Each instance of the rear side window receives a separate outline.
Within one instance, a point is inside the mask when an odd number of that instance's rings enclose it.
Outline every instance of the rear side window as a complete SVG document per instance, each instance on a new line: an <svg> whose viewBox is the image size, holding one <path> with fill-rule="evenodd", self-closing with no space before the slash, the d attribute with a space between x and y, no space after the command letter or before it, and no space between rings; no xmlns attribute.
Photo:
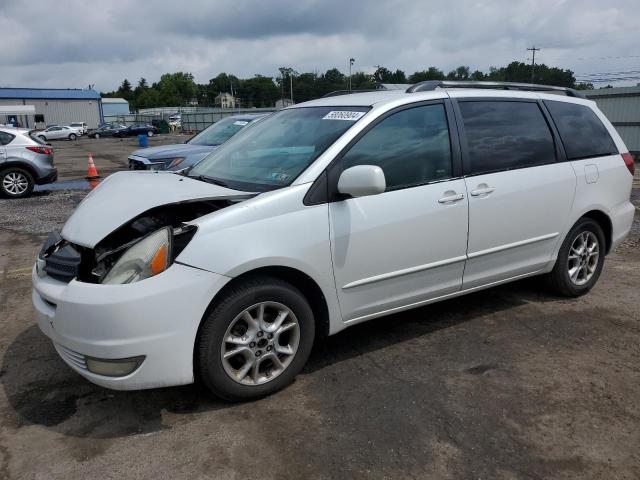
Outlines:
<svg viewBox="0 0 640 480"><path fill-rule="evenodd" d="M468 164L466 168L468 174L474 174L528 167L547 164L555 162L555 147L552 134L541 110L536 102L488 101L460 101L459 106L462 114L468 149Z"/></svg>
<svg viewBox="0 0 640 480"><path fill-rule="evenodd" d="M8 145L15 137L15 136L9 133L0 131L0 145Z"/></svg>
<svg viewBox="0 0 640 480"><path fill-rule="evenodd" d="M434 104L407 109L393 114L383 120L366 133L342 158L342 168L346 169L357 165L377 165L384 171L388 190L410 187L449 178L452 174L451 150L447 120L444 105Z"/></svg>
<svg viewBox="0 0 640 480"><path fill-rule="evenodd" d="M572 160L583 158L618 154L617 148L606 128L592 109L586 106L572 103L545 100L544 104L548 109L558 130L568 158Z"/></svg>

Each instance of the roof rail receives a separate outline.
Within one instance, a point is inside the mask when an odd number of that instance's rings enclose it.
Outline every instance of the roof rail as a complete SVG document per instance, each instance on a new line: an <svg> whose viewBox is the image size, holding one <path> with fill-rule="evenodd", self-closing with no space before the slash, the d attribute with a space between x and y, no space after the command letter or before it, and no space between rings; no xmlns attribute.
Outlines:
<svg viewBox="0 0 640 480"><path fill-rule="evenodd" d="M322 96L321 98L331 97L336 96L360 93L373 92L384 91L386 90L370 89L364 89L360 90L339 90L330 92Z"/></svg>
<svg viewBox="0 0 640 480"><path fill-rule="evenodd" d="M472 81L429 80L414 84L405 90L408 93L412 93L424 91L431 91L437 88L461 88L494 89L548 92L561 92L568 96L582 98L587 98L580 92L571 88L545 85L524 83L504 82Z"/></svg>

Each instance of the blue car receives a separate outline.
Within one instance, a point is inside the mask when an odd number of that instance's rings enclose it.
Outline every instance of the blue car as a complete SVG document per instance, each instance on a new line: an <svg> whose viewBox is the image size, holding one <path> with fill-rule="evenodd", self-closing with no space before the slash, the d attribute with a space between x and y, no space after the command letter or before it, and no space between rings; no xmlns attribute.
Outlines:
<svg viewBox="0 0 640 480"><path fill-rule="evenodd" d="M265 116L265 114L248 114L246 115L237 115L226 117L211 125L185 143L159 146L137 150L128 156L129 170L154 170L181 171L196 164L220 145L251 123Z"/></svg>

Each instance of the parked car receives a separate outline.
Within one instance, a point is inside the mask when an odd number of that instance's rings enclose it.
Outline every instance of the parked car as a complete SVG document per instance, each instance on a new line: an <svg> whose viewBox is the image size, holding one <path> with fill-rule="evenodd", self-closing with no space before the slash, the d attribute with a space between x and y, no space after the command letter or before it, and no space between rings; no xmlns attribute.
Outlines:
<svg viewBox="0 0 640 480"><path fill-rule="evenodd" d="M44 130L36 132L38 138L45 142L50 140L67 139L72 141L76 140L80 133L75 129L73 129L67 126L51 126Z"/></svg>
<svg viewBox="0 0 640 480"><path fill-rule="evenodd" d="M119 136L120 132L128 128L123 125L113 124L109 123L110 124L104 124L100 126L96 129L89 130L87 136L90 138L94 138Z"/></svg>
<svg viewBox="0 0 640 480"><path fill-rule="evenodd" d="M180 128L181 126L181 115L177 114L169 117L168 122L169 125L176 128Z"/></svg>
<svg viewBox="0 0 640 480"><path fill-rule="evenodd" d="M305 364L315 339L365 321L523 278L541 274L558 294L574 298L588 292L599 279L605 257L629 234L635 210L630 200L634 162L617 132L595 104L571 90L536 85L451 82L423 82L403 91L380 91L323 98L282 109L235 136L190 170L188 176L153 172L119 172L110 176L84 199L59 233L52 233L41 250L33 272L34 300L39 325L68 365L91 382L115 389L138 389L191 383L197 374L215 394L234 401L267 395L289 384Z"/></svg>
<svg viewBox="0 0 640 480"><path fill-rule="evenodd" d="M81 135L83 135L87 133L88 132L88 128L86 123L84 122L74 122L69 124L69 127L72 128L78 129Z"/></svg>
<svg viewBox="0 0 640 480"><path fill-rule="evenodd" d="M57 171L52 160L54 155L53 149L38 138L30 135L28 130L8 127L0 127L0 192L4 197L17 198L26 197L32 193L35 184L43 184L55 182L57 178Z"/></svg>
<svg viewBox="0 0 640 480"><path fill-rule="evenodd" d="M124 129L117 132L114 136L122 137L142 135L147 135L149 138L157 134L158 134L158 128L152 125L142 124L137 124L129 126Z"/></svg>
<svg viewBox="0 0 640 480"><path fill-rule="evenodd" d="M183 170L194 165L246 126L264 116L264 114L253 114L251 115L236 115L224 118L213 124L183 144L166 145L136 150L128 157L130 170L168 170L172 171Z"/></svg>

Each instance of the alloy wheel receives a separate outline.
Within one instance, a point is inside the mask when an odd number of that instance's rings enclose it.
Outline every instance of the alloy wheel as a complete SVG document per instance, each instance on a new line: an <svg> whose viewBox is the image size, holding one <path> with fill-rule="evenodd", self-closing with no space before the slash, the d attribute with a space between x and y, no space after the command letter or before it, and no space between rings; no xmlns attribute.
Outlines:
<svg viewBox="0 0 640 480"><path fill-rule="evenodd" d="M4 176L2 183L4 191L10 195L14 196L18 196L24 194L27 190L29 185L29 181L23 173L19 172L10 172Z"/></svg>
<svg viewBox="0 0 640 480"><path fill-rule="evenodd" d="M237 315L226 330L221 351L221 358L224 370L234 381L246 385L260 385L271 381L285 371L295 357L300 341L300 325L294 313L286 306L280 303L268 301L252 305Z"/></svg>
<svg viewBox="0 0 640 480"><path fill-rule="evenodd" d="M582 231L574 240L571 245L569 252L567 266L569 277L574 284L580 286L586 284L593 276L597 268L599 257L599 243L598 239L594 233L590 231Z"/></svg>

